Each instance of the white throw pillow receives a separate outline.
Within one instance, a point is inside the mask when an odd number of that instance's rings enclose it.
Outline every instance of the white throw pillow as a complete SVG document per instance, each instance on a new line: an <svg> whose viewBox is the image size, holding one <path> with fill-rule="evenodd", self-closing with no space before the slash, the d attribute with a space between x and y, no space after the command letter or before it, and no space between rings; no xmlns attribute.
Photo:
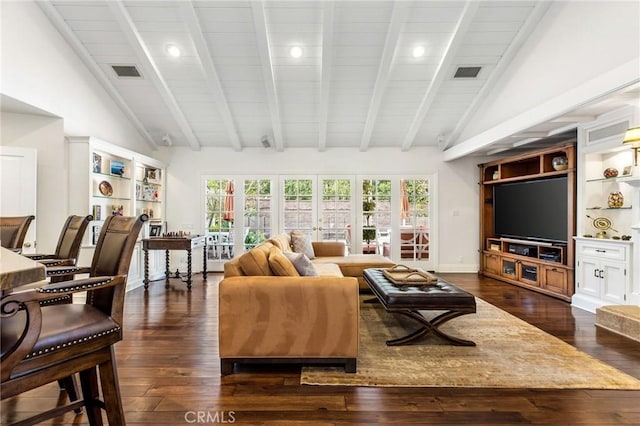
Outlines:
<svg viewBox="0 0 640 426"><path fill-rule="evenodd" d="M303 253L310 259L316 258L310 236L303 232L299 231L291 231L291 244L294 252L299 253Z"/></svg>
<svg viewBox="0 0 640 426"><path fill-rule="evenodd" d="M295 268L301 276L319 276L314 265L306 255L302 253L286 252L282 252L291 262Z"/></svg>

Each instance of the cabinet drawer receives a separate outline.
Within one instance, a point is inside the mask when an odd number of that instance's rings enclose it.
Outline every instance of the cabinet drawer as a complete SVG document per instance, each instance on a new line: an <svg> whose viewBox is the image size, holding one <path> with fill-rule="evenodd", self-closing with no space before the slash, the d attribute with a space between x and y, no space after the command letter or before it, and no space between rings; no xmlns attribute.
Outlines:
<svg viewBox="0 0 640 426"><path fill-rule="evenodd" d="M625 246L604 245L584 243L584 244L577 244L578 255L589 256L606 259L618 260L625 261L627 258L627 247Z"/></svg>

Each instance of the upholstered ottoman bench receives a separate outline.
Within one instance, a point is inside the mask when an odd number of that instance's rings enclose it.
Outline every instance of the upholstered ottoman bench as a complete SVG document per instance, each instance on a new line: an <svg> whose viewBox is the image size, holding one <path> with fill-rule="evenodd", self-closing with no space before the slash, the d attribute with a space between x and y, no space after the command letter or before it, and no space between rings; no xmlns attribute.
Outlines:
<svg viewBox="0 0 640 426"><path fill-rule="evenodd" d="M440 326L450 320L459 316L476 312L475 296L439 278L436 284L409 286L397 286L387 279L380 268L370 268L363 271L364 279L376 297L372 302L379 301L388 312L401 314L413 319L422 324L420 328L404 337L389 340L385 343L389 346L406 344L432 332L443 338L454 345L465 346L475 346L474 342L449 335L440 330ZM446 311L428 320L421 313L420 311Z"/></svg>

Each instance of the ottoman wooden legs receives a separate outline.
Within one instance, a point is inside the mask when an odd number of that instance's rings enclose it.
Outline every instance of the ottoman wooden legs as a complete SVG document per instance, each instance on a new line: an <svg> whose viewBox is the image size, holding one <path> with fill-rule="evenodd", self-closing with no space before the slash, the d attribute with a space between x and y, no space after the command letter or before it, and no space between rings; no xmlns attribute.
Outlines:
<svg viewBox="0 0 640 426"><path fill-rule="evenodd" d="M424 325L415 331L403 337L392 339L386 341L387 346L404 345L432 332L443 338L454 345L461 346L477 346L473 341L466 340L451 336L439 330L439 326L456 317L467 314L473 313L476 311L448 311L437 316L431 320L427 320L418 310L409 310L399 309L397 310L388 310L388 312L402 314L417 321Z"/></svg>

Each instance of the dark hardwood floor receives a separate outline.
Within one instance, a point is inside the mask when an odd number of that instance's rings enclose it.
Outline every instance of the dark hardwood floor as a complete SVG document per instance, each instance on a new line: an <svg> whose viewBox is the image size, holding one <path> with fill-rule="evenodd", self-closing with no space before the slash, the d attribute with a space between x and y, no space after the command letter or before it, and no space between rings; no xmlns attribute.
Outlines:
<svg viewBox="0 0 640 426"><path fill-rule="evenodd" d="M299 381L300 368L295 366L248 366L237 369L235 374L220 379L217 352L217 285L221 275L211 273L206 284L196 277L193 290L188 293L184 284L173 278L167 290L163 282L153 282L148 292L140 288L127 293L125 339L116 345L118 368L127 424L166 425L231 423L244 424L338 424L342 423L427 424L471 424L476 425L521 424L581 425L640 424L640 391L492 389L434 388L372 388L313 386L300 386ZM594 328L594 315L571 307L568 303L473 274L441 274L444 278L618 369L640 378L640 343ZM7 424L54 405L66 395L58 391L56 383L1 402L1 422ZM56 425L87 424L85 415L68 415L44 424Z"/></svg>

